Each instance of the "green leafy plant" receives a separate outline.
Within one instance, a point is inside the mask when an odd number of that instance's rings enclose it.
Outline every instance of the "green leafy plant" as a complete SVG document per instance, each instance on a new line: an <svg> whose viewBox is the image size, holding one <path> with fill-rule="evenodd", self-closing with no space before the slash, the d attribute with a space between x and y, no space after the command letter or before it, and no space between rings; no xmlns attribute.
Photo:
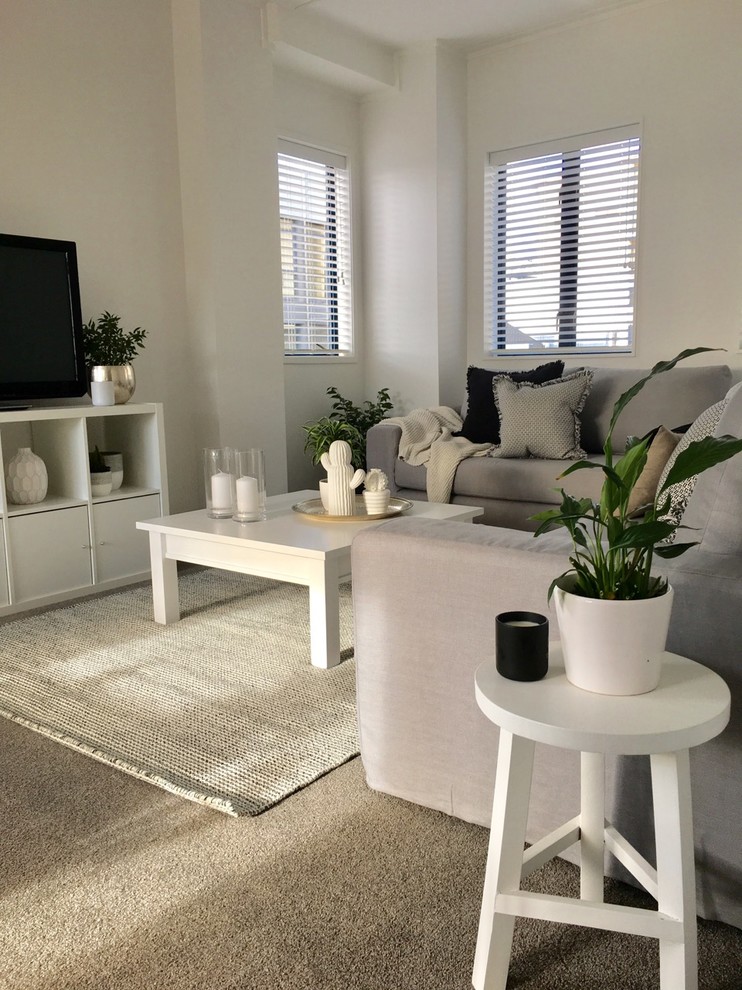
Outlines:
<svg viewBox="0 0 742 990"><path fill-rule="evenodd" d="M357 405L342 396L334 386L327 388L326 392L333 400L330 414L313 423L306 424L302 427L307 435L304 450L312 455L312 463L316 465L320 463L321 455L328 450L331 443L336 440L345 440L350 444L352 453L352 463L355 468L366 468L366 434L370 428L380 422L393 407L388 388L379 389L375 402L366 401L361 405Z"/></svg>
<svg viewBox="0 0 742 990"><path fill-rule="evenodd" d="M96 445L93 451L89 451L89 459L90 471L93 473L98 473L110 471L110 466L106 464L104 458L97 445Z"/></svg>
<svg viewBox="0 0 742 990"><path fill-rule="evenodd" d="M143 346L148 331L138 327L126 332L120 325L120 317L105 310L97 320L91 320L83 326L83 341L85 362L87 366L119 366L131 363Z"/></svg>
<svg viewBox="0 0 742 990"><path fill-rule="evenodd" d="M302 426L306 434L304 449L305 453L310 453L313 465L320 465L322 454L328 451L331 444L337 440L344 440L350 444L352 452L358 450L363 443L363 438L356 428L344 422L326 416L313 423ZM355 453L352 459L355 466Z"/></svg>
<svg viewBox="0 0 742 990"><path fill-rule="evenodd" d="M627 405L652 378L673 368L680 361L697 354L718 349L701 347L683 351L672 360L656 364L647 375L620 396L615 404L603 450L604 462L577 461L561 473L560 479L581 469L600 469L604 476L599 502L571 496L561 489L561 505L532 516L540 524L534 535L538 536L556 527L566 527L573 541L573 551L569 558L571 567L552 582L548 594L549 600L557 584L582 597L610 600L631 600L657 597L666 591L667 579L651 574L654 554L665 559L680 556L697 542L665 543L682 526L667 516L670 505L669 489L742 451L742 440L730 436L710 437L692 443L678 455L653 503L640 519L629 517L628 506L632 491L646 463L650 439L630 439L625 452L614 462L612 434L619 416Z"/></svg>

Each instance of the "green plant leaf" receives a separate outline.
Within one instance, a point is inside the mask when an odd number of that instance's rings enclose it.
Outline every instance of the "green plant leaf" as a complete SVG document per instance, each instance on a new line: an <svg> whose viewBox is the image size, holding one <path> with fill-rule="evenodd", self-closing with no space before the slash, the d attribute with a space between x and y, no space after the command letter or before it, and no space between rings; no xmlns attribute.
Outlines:
<svg viewBox="0 0 742 990"><path fill-rule="evenodd" d="M674 543L664 546L659 546L654 549L657 555L665 559L671 559L680 556L694 546L699 546L698 540L694 542Z"/></svg>
<svg viewBox="0 0 742 990"><path fill-rule="evenodd" d="M663 484L662 491L674 485L698 474L742 451L742 439L738 439L728 435L718 437L708 437L693 442L678 455Z"/></svg>
<svg viewBox="0 0 742 990"><path fill-rule="evenodd" d="M671 370L681 361L701 353L722 350L721 348L698 347L684 350L673 359L655 364L647 376L641 379L619 397L615 404L608 431L608 443L612 437L614 427L618 418L623 410L628 404L644 387L649 381L658 375Z"/></svg>
<svg viewBox="0 0 742 990"><path fill-rule="evenodd" d="M675 531L675 525L670 522L653 521L651 522L641 522L624 527L621 527L621 531L611 543L609 552L625 549L638 548L649 548L665 539Z"/></svg>

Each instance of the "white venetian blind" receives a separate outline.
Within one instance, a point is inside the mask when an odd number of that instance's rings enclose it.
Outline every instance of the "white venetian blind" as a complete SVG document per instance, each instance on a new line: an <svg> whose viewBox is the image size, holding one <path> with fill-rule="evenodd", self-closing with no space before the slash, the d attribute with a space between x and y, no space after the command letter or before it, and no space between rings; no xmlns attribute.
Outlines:
<svg viewBox="0 0 742 990"><path fill-rule="evenodd" d="M278 158L280 222L285 354L290 355L316 355L343 356L353 352L351 282L350 194L347 161L343 156L288 142L280 142Z"/></svg>
<svg viewBox="0 0 742 990"><path fill-rule="evenodd" d="M635 128L579 138L550 147L542 146L490 154L485 176L485 352L491 355L590 352L630 352L633 346L635 261L640 143Z"/></svg>

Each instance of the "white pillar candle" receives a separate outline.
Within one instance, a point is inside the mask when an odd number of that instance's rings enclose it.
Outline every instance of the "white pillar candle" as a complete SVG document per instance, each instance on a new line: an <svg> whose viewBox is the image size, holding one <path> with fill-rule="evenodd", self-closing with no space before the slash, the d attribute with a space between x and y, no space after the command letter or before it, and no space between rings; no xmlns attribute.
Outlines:
<svg viewBox="0 0 742 990"><path fill-rule="evenodd" d="M90 391L92 404L98 406L113 406L115 403L115 387L113 381L92 381L90 384Z"/></svg>
<svg viewBox="0 0 742 990"><path fill-rule="evenodd" d="M529 620L512 620L504 623L509 626L518 627L536 627L539 623Z"/></svg>
<svg viewBox="0 0 742 990"><path fill-rule="evenodd" d="M236 488L237 508L239 513L255 513L259 511L259 503L257 479L249 476L241 477L236 480Z"/></svg>
<svg viewBox="0 0 742 990"><path fill-rule="evenodd" d="M224 472L219 472L216 474L212 475L211 481L212 501L212 507L215 509L227 509L231 507L231 474Z"/></svg>

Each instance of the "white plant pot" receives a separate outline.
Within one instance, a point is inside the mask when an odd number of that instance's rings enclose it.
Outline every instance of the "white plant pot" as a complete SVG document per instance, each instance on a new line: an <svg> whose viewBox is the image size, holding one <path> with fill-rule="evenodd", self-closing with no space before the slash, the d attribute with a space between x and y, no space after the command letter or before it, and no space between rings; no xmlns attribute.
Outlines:
<svg viewBox="0 0 742 990"><path fill-rule="evenodd" d="M110 469L102 472L90 472L91 495L94 497L102 497L110 494L112 490L112 474Z"/></svg>
<svg viewBox="0 0 742 990"><path fill-rule="evenodd" d="M670 586L664 595L655 598L631 601L609 601L580 597L558 587L553 591L567 679L575 686L594 693L619 696L639 695L654 690L659 683L662 657L665 648L673 601L673 591Z"/></svg>
<svg viewBox="0 0 742 990"><path fill-rule="evenodd" d="M111 469L112 492L117 490L122 486L124 476L123 467L123 457L122 453L113 451L103 451L102 456L105 464Z"/></svg>
<svg viewBox="0 0 742 990"><path fill-rule="evenodd" d="M328 483L326 479L319 481L319 486L320 498L322 505L326 512L329 511L329 506Z"/></svg>
<svg viewBox="0 0 742 990"><path fill-rule="evenodd" d="M377 515L385 513L388 508L390 500L390 490L386 489L382 491L364 491L363 496L364 504L368 515Z"/></svg>

